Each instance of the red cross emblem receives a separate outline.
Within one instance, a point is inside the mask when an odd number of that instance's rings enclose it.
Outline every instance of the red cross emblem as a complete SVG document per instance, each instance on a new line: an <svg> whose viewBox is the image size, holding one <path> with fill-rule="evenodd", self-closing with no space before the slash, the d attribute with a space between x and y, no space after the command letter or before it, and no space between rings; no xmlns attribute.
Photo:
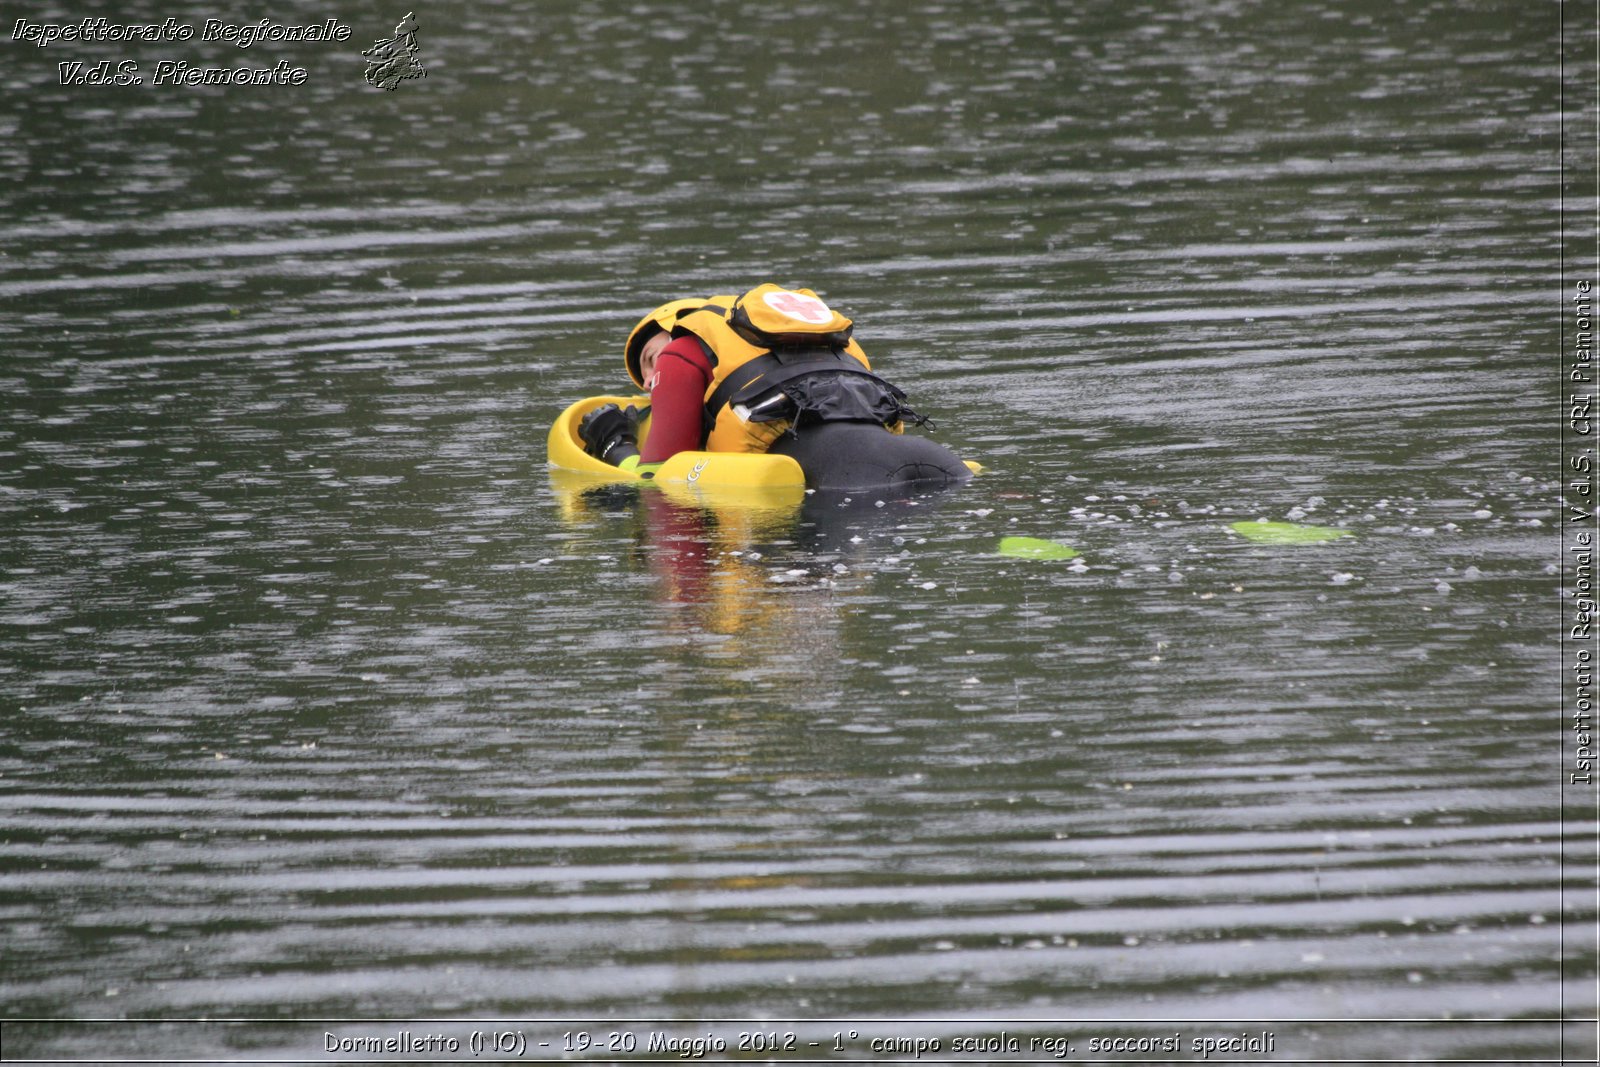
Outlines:
<svg viewBox="0 0 1600 1067"><path fill-rule="evenodd" d="M792 318L809 323L820 324L828 322L832 317L830 311L821 300L786 291L766 293L764 297L765 302L774 309Z"/></svg>

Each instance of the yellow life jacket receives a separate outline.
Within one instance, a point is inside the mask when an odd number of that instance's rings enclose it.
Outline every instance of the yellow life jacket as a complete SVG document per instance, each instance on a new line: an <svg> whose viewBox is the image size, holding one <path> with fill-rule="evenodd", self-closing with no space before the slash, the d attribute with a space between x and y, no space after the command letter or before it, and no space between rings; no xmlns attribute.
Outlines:
<svg viewBox="0 0 1600 1067"><path fill-rule="evenodd" d="M676 308L673 336L691 335L699 340L712 365L712 378L705 393L706 447L707 451L764 452L793 425L794 416L807 409L807 392L835 394L840 390L818 387L817 382L841 382L846 393L856 386L878 397L899 399L831 406L857 418L866 415L899 433L904 393L873 375L866 355L852 337L852 320L830 308L810 289L789 290L769 283L756 287L737 299L710 298L696 307ZM813 409L819 412L830 405L831 395Z"/></svg>

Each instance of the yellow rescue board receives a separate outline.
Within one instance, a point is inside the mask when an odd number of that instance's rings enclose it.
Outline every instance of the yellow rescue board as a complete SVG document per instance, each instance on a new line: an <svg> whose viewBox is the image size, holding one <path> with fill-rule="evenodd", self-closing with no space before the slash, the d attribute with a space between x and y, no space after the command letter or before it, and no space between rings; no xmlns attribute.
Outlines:
<svg viewBox="0 0 1600 1067"><path fill-rule="evenodd" d="M804 472L794 459L783 455L688 451L675 454L661 465L651 481L665 489L682 486L725 501L740 494L750 494L764 502L802 498L805 490ZM643 409L650 403L646 396L599 396L582 399L569 406L553 423L548 436L548 462L553 467L615 482L643 480L638 475L610 465L586 453L578 430L582 419L589 411L609 403ZM639 438L641 447L648 438L649 417L641 423Z"/></svg>

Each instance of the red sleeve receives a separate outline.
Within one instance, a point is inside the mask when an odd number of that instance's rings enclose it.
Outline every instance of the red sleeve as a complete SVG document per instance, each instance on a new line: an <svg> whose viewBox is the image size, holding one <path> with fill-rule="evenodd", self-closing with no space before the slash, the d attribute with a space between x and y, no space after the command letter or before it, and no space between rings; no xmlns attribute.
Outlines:
<svg viewBox="0 0 1600 1067"><path fill-rule="evenodd" d="M705 392L712 377L710 361L695 338L687 336L672 341L658 354L655 379L652 386L650 428L640 462L650 463L662 461L678 452L698 449L702 446Z"/></svg>

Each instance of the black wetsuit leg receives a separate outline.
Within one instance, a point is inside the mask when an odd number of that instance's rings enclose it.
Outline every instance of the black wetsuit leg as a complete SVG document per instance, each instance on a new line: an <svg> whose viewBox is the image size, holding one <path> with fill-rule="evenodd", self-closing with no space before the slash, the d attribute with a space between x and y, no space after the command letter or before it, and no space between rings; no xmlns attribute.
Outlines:
<svg viewBox="0 0 1600 1067"><path fill-rule="evenodd" d="M793 457L804 470L808 488L822 490L929 489L966 482L973 475L963 462L946 447L926 438L892 433L875 424L856 422L827 422L802 427L796 435L784 434L768 451Z"/></svg>

